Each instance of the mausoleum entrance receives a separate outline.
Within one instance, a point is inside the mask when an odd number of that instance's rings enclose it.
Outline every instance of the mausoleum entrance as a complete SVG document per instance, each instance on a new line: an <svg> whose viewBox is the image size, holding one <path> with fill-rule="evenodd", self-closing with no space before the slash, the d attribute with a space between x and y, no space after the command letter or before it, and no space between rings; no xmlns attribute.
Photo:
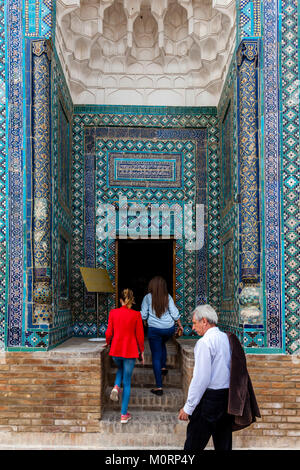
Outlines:
<svg viewBox="0 0 300 470"><path fill-rule="evenodd" d="M175 242L173 239L165 240L128 240L117 240L117 261L116 266L117 294L119 294L123 288L130 288L134 291L135 303L133 309L140 310L143 298L148 292L147 288L150 280L155 276L161 276L166 280L169 292L175 299L175 274L174 270L175 264ZM117 305L119 300L117 296Z"/></svg>

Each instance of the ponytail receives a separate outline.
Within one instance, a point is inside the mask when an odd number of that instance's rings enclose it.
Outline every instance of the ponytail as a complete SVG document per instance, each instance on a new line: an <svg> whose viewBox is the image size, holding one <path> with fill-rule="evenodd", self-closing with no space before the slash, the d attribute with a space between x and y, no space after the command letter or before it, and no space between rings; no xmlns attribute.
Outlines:
<svg viewBox="0 0 300 470"><path fill-rule="evenodd" d="M129 308L131 308L134 303L135 305L135 301L134 297L133 292L131 289L127 288L125 289L123 289L120 296L120 300L123 300L124 304Z"/></svg>

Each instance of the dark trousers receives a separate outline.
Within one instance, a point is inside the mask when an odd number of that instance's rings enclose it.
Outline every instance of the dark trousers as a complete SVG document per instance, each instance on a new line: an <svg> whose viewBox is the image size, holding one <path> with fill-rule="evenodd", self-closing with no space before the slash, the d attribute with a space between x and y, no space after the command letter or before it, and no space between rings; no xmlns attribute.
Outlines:
<svg viewBox="0 0 300 470"><path fill-rule="evenodd" d="M187 429L187 435L184 450L188 452L203 450L206 446L212 435L215 450L232 450L232 417L227 414L228 396L228 389L215 390L211 389L207 389L199 403L190 417Z"/></svg>
<svg viewBox="0 0 300 470"><path fill-rule="evenodd" d="M152 356L152 365L156 382L157 388L162 388L162 378L161 369L166 367L167 352L166 347L166 343L174 334L175 330L175 326L167 329L162 329L151 327L148 328L148 338Z"/></svg>

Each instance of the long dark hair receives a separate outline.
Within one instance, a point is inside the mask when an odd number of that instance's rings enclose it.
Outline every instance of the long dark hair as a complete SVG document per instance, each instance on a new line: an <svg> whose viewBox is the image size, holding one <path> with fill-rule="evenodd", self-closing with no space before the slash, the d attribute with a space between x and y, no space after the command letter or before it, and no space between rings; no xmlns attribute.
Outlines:
<svg viewBox="0 0 300 470"><path fill-rule="evenodd" d="M168 307L168 293L167 284L164 278L160 276L155 276L149 283L148 287L148 291L152 296L152 307L157 317L160 318L167 309Z"/></svg>

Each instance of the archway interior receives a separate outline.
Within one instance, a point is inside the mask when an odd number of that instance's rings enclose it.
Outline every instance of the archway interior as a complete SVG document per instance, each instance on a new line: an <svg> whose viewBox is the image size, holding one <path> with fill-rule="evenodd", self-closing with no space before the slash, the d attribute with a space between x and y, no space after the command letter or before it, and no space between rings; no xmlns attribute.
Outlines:
<svg viewBox="0 0 300 470"><path fill-rule="evenodd" d="M128 239L124 240L118 240L118 257L117 261L118 267L117 271L118 281L118 294L124 288L130 288L134 291L135 303L133 309L140 310L143 298L148 292L147 287L150 280L155 276L161 276L166 280L169 292L173 297L175 288L173 271L174 267L173 252L173 246L174 242L172 239L162 240L133 240Z"/></svg>

